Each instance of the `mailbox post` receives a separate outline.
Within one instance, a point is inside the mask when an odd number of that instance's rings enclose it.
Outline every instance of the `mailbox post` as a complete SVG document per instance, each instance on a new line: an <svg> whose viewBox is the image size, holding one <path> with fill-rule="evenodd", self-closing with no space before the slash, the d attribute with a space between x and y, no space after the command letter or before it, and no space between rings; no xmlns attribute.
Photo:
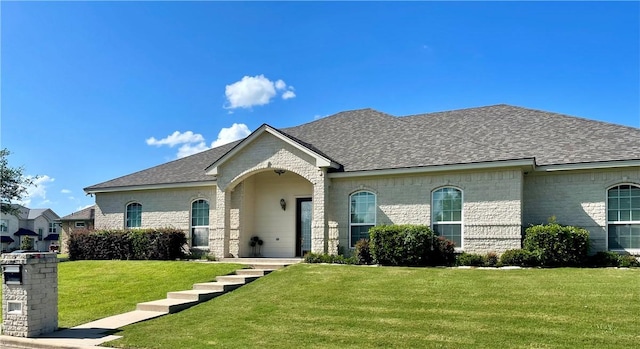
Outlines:
<svg viewBox="0 0 640 349"><path fill-rule="evenodd" d="M2 288L2 334L17 337L34 337L55 331L58 326L58 291L57 268L57 257L55 253L11 253L2 255L1 263L3 283Z"/></svg>

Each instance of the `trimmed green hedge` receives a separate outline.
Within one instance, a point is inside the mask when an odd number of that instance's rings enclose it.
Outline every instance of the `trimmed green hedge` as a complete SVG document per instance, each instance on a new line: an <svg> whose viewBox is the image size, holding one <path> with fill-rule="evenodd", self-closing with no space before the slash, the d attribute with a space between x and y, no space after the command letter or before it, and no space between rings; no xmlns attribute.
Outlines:
<svg viewBox="0 0 640 349"><path fill-rule="evenodd" d="M590 245L589 238L589 232L583 228L572 226L564 226L553 222L548 224L532 226L526 229L523 248L531 252L540 266L583 266L587 260Z"/></svg>
<svg viewBox="0 0 640 349"><path fill-rule="evenodd" d="M184 247L187 241L184 231L168 228L156 229L118 230L77 230L70 233L68 244L69 260L175 260L184 256Z"/></svg>
<svg viewBox="0 0 640 349"><path fill-rule="evenodd" d="M374 262L382 265L403 266L424 266L451 265L455 262L454 245L452 242L436 235L429 226L423 225L389 225L387 226L375 226L369 230L370 239L369 244L370 253Z"/></svg>

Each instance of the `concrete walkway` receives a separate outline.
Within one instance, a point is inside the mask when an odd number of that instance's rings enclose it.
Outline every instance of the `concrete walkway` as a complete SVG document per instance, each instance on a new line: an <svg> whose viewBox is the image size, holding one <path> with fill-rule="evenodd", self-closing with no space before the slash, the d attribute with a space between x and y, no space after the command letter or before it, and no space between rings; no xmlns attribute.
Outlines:
<svg viewBox="0 0 640 349"><path fill-rule="evenodd" d="M100 346L104 343L123 337L114 335L118 329L128 325L166 315L174 311L159 311L135 310L130 312L97 320L68 329L58 331L35 338L25 338L0 335L0 348L5 349L84 349L108 348ZM222 262L244 264L254 269L263 271L279 269L291 264L300 263L302 259L267 259L263 258L255 259L233 258L235 259L226 259ZM231 277L237 277L241 275L218 276L222 280ZM169 292L169 294L173 294L187 291ZM247 283L252 281L256 279L247 279ZM252 269L240 269L247 271ZM180 307L177 311L184 309Z"/></svg>

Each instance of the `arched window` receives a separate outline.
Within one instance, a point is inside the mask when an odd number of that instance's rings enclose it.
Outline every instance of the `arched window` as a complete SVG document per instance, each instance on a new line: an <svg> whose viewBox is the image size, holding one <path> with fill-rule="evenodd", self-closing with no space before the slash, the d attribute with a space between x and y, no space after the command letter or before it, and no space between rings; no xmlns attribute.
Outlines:
<svg viewBox="0 0 640 349"><path fill-rule="evenodd" d="M369 229L376 225L376 196L374 193L366 191L360 191L350 195L350 245L351 247L355 246L356 242L361 239L369 239Z"/></svg>
<svg viewBox="0 0 640 349"><path fill-rule="evenodd" d="M624 184L610 188L607 192L607 220L608 242L608 249L613 250L621 250L640 249L640 186Z"/></svg>
<svg viewBox="0 0 640 349"><path fill-rule="evenodd" d="M463 202L462 191L456 188L450 187L444 187L432 192L432 228L437 234L455 243L456 248L463 248L463 228L462 207Z"/></svg>
<svg viewBox="0 0 640 349"><path fill-rule="evenodd" d="M141 227L142 205L138 203L131 203L126 206L126 220L125 224L126 228L137 228Z"/></svg>
<svg viewBox="0 0 640 349"><path fill-rule="evenodd" d="M195 247L209 247L209 205L208 201L200 199L192 202L191 209L191 244Z"/></svg>

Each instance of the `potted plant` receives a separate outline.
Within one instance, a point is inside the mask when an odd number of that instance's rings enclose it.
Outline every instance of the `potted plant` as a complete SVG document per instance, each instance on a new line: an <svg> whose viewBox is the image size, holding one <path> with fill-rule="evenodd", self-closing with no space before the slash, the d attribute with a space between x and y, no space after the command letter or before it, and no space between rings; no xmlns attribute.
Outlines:
<svg viewBox="0 0 640 349"><path fill-rule="evenodd" d="M250 239L249 244L252 249L252 256L255 257L260 257L261 255L261 247L264 243L262 239L261 240L258 236L254 236Z"/></svg>

